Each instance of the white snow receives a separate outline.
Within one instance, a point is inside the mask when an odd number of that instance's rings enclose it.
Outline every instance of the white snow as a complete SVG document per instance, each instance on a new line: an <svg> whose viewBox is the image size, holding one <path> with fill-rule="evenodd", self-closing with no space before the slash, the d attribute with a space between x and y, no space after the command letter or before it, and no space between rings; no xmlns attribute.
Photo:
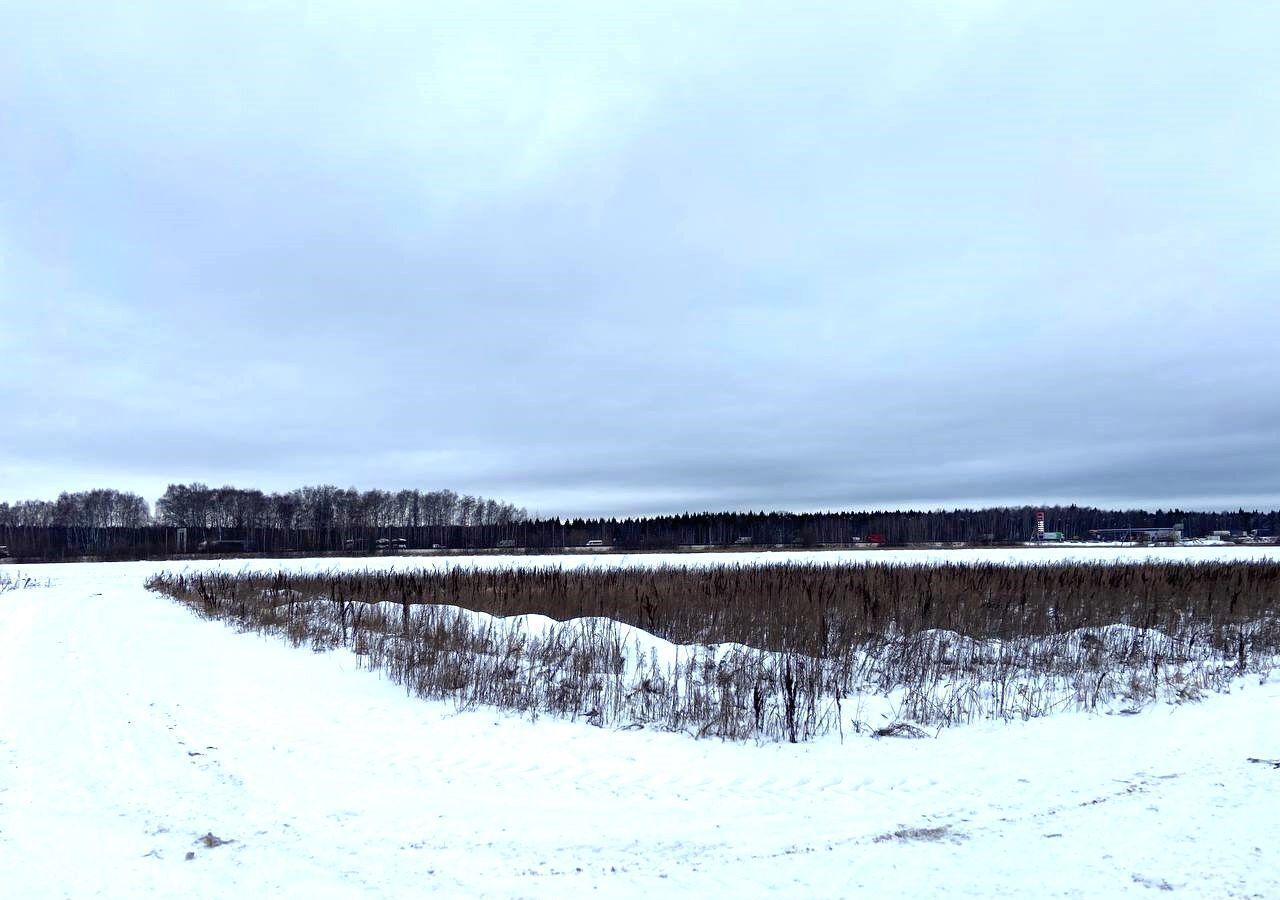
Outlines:
<svg viewBox="0 0 1280 900"><path fill-rule="evenodd" d="M556 567L563 568L653 568L667 566L702 568L720 565L769 565L790 563L821 565L854 564L934 565L955 564L987 564L1032 565L1069 562L1088 563L1251 561L1280 560L1280 545L1200 545L1147 547L1091 544L1066 546L969 549L768 550L715 552L518 554L371 556L346 557L201 559L160 563L100 563L109 570L145 573L166 569L174 572L219 569L230 571L271 571L284 568L301 573L338 568L352 570L397 568L442 569L457 567L492 569ZM19 570L43 578L67 570L78 563L28 566L4 566L10 571Z"/></svg>
<svg viewBox="0 0 1280 900"><path fill-rule="evenodd" d="M198 618L179 604L141 587L146 573L175 563L24 567L47 585L0 593L0 895L10 898L159 896L412 897L427 894L510 897L617 896L1144 896L1169 889L1193 897L1280 897L1280 770L1247 759L1280 757L1280 679L1242 681L1231 694L1128 716L1067 714L1021 723L986 723L949 729L928 740L827 739L800 745L728 744L663 733L610 731L558 720L530 721L484 709L457 714L450 705L410 698L345 652L318 654ZM706 554L663 557L520 558L536 564L706 564L720 557L867 559L875 551L844 554ZM883 552L897 561L1045 558L1056 550ZM1276 558L1275 547L1139 551L1162 558ZM255 567L326 568L337 560L248 562ZM360 558L340 563L357 569L389 562ZM206 833L231 842L206 848ZM437 561L396 559L402 567Z"/></svg>
<svg viewBox="0 0 1280 900"><path fill-rule="evenodd" d="M764 550L757 551L535 555L419 556L387 558L359 558L343 562L343 567L384 568L392 564L399 568L446 568L457 565L482 568L539 567L543 566L624 568L631 567L749 565L793 563L823 565L850 564L982 564L986 563L1026 565L1066 562L1115 563L1154 561L1181 562L1280 560L1280 545L1218 545L1200 546L1165 546L1155 547L1084 545L979 549ZM333 564L333 559L298 560L310 568L323 569ZM270 560L253 560L253 567L272 568Z"/></svg>

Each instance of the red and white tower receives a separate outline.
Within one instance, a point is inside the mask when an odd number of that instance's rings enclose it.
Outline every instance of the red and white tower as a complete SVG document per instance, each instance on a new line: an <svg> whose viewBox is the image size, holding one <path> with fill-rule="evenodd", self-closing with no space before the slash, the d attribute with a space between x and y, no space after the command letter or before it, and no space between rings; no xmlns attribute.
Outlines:
<svg viewBox="0 0 1280 900"><path fill-rule="evenodd" d="M1041 510L1036 511L1036 540L1043 540L1045 533L1045 513Z"/></svg>

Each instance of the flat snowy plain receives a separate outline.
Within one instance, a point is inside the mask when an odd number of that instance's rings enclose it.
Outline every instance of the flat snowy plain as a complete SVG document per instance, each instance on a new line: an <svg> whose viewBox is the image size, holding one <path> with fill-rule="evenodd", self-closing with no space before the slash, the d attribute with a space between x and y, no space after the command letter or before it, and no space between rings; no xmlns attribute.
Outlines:
<svg viewBox="0 0 1280 900"><path fill-rule="evenodd" d="M664 733L607 731L577 723L473 710L410 698L343 651L319 654L207 621L141 585L158 569L562 565L699 565L792 560L898 562L1279 558L1277 547L1146 550L1099 548L1013 550L314 560L49 565L21 568L41 585L0 594L0 897L410 897L424 895L519 897L611 896L984 897L1111 897L1115 896L1280 897L1280 770L1247 759L1280 757L1280 672L1194 704L1152 707L1134 716L1067 714L1026 722L958 726L925 740L834 738L801 745L729 744ZM228 842L210 848L206 834Z"/></svg>

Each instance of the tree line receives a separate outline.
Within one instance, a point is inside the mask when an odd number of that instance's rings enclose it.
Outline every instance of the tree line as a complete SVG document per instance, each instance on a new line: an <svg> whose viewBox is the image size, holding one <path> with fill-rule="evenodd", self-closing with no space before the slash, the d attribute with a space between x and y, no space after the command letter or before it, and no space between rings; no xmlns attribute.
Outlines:
<svg viewBox="0 0 1280 900"><path fill-rule="evenodd" d="M281 494L194 484L169 486L152 513L138 495L106 490L61 495L57 501L0 504L0 542L15 556L33 559L102 558L125 559L155 558L197 549L202 540L244 540L244 551L271 554L309 554L374 550L379 538L393 538L409 549L554 551L596 544L619 550L671 550L694 547L822 547L868 542L891 546L938 543L990 546L1023 542L1034 537L1036 506L924 511L708 512L625 518L534 518L511 504L448 491L360 491L329 486L307 487ZM1220 529L1278 534L1280 513L1273 511L1112 510L1071 505L1044 508L1047 529L1083 539L1094 528L1167 527L1181 522L1186 537L1201 537Z"/></svg>
<svg viewBox="0 0 1280 900"><path fill-rule="evenodd" d="M136 494L109 489L96 489L83 492L62 492L55 501L37 500L26 500L13 503L0 502L0 525L14 527L47 527L54 526L138 528L153 524L150 506L144 498Z"/></svg>
<svg viewBox="0 0 1280 900"><path fill-rule="evenodd" d="M330 485L308 486L282 493L267 493L260 490L192 484L171 484L155 505L154 515L147 501L137 494L109 489L62 493L55 501L31 500L0 504L0 527L132 528L159 526L214 529L343 530L370 528L414 528L428 526L470 526L503 525L527 520L527 510L498 500L446 490L424 491L409 489L399 491L343 489Z"/></svg>
<svg viewBox="0 0 1280 900"><path fill-rule="evenodd" d="M1090 529L1161 527L1183 524L1185 537L1203 537L1217 530L1247 531L1258 529L1275 534L1280 526L1280 512L1238 509L1234 511L1190 511L1178 509L1116 510L1085 506L1036 506L1027 505L974 509L885 511L779 512L707 512L634 518L586 519L535 523L545 532L561 529L569 546L594 538L626 548L730 545L743 540L753 545L788 544L806 546L872 541L883 544L963 543L977 545L1011 544L1031 540L1035 534L1037 510L1046 512L1046 530L1063 532L1068 538L1087 539Z"/></svg>

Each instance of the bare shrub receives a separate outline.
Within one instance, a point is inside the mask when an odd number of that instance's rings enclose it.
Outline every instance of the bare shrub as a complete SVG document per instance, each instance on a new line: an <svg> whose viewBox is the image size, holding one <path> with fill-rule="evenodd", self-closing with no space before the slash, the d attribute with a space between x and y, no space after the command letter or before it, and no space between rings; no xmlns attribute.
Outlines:
<svg viewBox="0 0 1280 900"><path fill-rule="evenodd" d="M719 568L482 570L159 574L148 583L208 617L283 636L319 650L343 645L420 696L450 699L460 708L489 704L534 716L545 713L620 727L650 726L721 738L799 741L850 726L862 732L860 718L845 719L845 702L881 698L893 707L887 726L865 730L887 736L988 718L1030 718L1065 709L1128 711L1154 701L1191 702L1249 672L1264 678L1280 654L1280 563L1004 566L732 566Z"/></svg>
<svg viewBox="0 0 1280 900"><path fill-rule="evenodd" d="M43 581L29 576L24 575L20 572L9 572L0 570L0 594L10 591L48 586L52 583L47 579Z"/></svg>

